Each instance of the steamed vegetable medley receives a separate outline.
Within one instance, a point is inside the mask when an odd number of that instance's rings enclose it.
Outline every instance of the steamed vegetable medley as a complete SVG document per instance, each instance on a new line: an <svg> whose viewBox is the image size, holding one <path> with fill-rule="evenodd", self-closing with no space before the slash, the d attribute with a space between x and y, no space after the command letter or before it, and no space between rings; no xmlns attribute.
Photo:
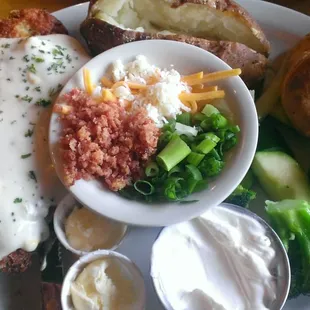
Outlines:
<svg viewBox="0 0 310 310"><path fill-rule="evenodd" d="M238 126L231 123L214 105L206 104L201 112L194 114L188 112L184 112L176 117L176 119L170 119L168 123L163 126L158 144L157 153L149 163L145 166L145 178L136 181L133 186L127 187L120 192L129 198L144 199L149 202L156 201L179 201L185 198L192 193L197 192L208 187L208 181L220 174L225 164L225 153L234 147L238 140L237 134L240 130Z"/></svg>

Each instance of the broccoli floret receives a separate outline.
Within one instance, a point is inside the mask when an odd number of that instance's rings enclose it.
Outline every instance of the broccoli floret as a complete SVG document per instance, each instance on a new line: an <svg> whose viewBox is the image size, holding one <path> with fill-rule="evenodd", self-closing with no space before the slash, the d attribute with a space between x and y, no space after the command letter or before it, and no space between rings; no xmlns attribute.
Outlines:
<svg viewBox="0 0 310 310"><path fill-rule="evenodd" d="M249 204L252 200L256 198L256 193L253 191L249 189L244 188L242 185L239 185L234 191L225 201L225 202L235 204L245 208L248 208Z"/></svg>
<svg viewBox="0 0 310 310"><path fill-rule="evenodd" d="M290 293L289 298L295 297L301 294L308 295L310 292L310 204L303 200L291 200L287 199L279 202L266 201L266 210L270 219L271 226L275 229L282 241L287 251L290 260L292 277Z"/></svg>

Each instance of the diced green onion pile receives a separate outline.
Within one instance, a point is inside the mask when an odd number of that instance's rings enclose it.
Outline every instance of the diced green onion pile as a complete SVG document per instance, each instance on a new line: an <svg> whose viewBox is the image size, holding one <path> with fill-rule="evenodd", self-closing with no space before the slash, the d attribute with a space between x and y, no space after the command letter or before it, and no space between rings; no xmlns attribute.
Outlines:
<svg viewBox="0 0 310 310"><path fill-rule="evenodd" d="M184 200L190 194L207 188L209 179L218 175L222 170L225 164L224 154L236 145L238 139L237 135L240 130L238 126L232 125L228 119L216 108L212 104L207 104L201 112L194 115L186 112L177 116L176 120L172 119L162 128L162 132L158 144L158 153L154 156L153 161L148 163L145 168L145 175L144 179L136 181L132 186L126 188L119 193L131 199L142 199L149 202L162 201L179 201Z"/></svg>

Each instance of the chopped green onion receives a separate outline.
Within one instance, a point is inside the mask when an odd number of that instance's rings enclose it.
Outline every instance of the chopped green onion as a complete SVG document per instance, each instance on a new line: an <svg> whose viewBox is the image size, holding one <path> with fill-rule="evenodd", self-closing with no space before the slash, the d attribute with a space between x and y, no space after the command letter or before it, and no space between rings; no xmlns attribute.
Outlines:
<svg viewBox="0 0 310 310"><path fill-rule="evenodd" d="M198 134L198 130L193 127L182 124L177 122L175 126L175 128L176 132L180 135L192 136L196 136Z"/></svg>
<svg viewBox="0 0 310 310"><path fill-rule="evenodd" d="M218 160L221 160L221 157L215 148L211 150L208 155L213 157Z"/></svg>
<svg viewBox="0 0 310 310"><path fill-rule="evenodd" d="M169 171L179 163L190 154L191 150L187 144L178 136L174 136L162 151L158 154L156 159L157 159L158 164L163 167L166 171Z"/></svg>
<svg viewBox="0 0 310 310"><path fill-rule="evenodd" d="M154 177L158 175L159 173L159 169L158 165L154 162L150 162L146 167L145 169L145 173L147 177Z"/></svg>
<svg viewBox="0 0 310 310"><path fill-rule="evenodd" d="M204 177L212 177L217 175L220 173L224 166L224 162L218 160L213 157L207 157L209 158L205 158L198 167L200 171Z"/></svg>
<svg viewBox="0 0 310 310"><path fill-rule="evenodd" d="M199 181L194 179L195 178L188 178L187 181L187 186L188 192L189 194L193 193L193 192L195 189Z"/></svg>
<svg viewBox="0 0 310 310"><path fill-rule="evenodd" d="M168 121L169 122L165 124L162 129L164 132L167 131L169 131L174 132L175 130L175 126L176 122L175 119L171 119Z"/></svg>
<svg viewBox="0 0 310 310"><path fill-rule="evenodd" d="M201 173L198 168L193 165L190 164L185 166L186 167L186 171L190 177L198 181L201 180L202 180L202 176Z"/></svg>
<svg viewBox="0 0 310 310"><path fill-rule="evenodd" d="M220 129L224 128L228 125L228 121L223 115L219 114L213 114L210 116L213 129Z"/></svg>
<svg viewBox="0 0 310 310"><path fill-rule="evenodd" d="M173 133L169 131L165 131L167 132L164 132L160 135L158 143L158 148L161 149L162 149L169 143L173 136Z"/></svg>
<svg viewBox="0 0 310 310"><path fill-rule="evenodd" d="M178 166L176 166L172 168L168 173L168 177L173 176L171 175L176 174L182 172L182 169Z"/></svg>
<svg viewBox="0 0 310 310"><path fill-rule="evenodd" d="M200 141L202 140L209 139L217 143L221 140L220 139L218 136L211 132L207 132L209 133L203 133L198 136L197 136L196 140Z"/></svg>
<svg viewBox="0 0 310 310"><path fill-rule="evenodd" d="M236 145L237 141L237 140L236 136L233 136L233 137L223 143L223 150L226 151L230 150L230 149Z"/></svg>
<svg viewBox="0 0 310 310"><path fill-rule="evenodd" d="M200 154L192 151L187 157L187 162L197 167L203 159L205 155L204 154Z"/></svg>
<svg viewBox="0 0 310 310"><path fill-rule="evenodd" d="M206 117L207 116L201 113L197 113L193 116L193 120L196 121L203 121Z"/></svg>
<svg viewBox="0 0 310 310"><path fill-rule="evenodd" d="M210 116L214 114L220 114L220 111L212 105L210 104L206 104L202 111L202 113L209 117Z"/></svg>
<svg viewBox="0 0 310 310"><path fill-rule="evenodd" d="M184 113L177 115L176 120L177 122L182 124L184 125L191 126L191 113L187 112L184 112Z"/></svg>
<svg viewBox="0 0 310 310"><path fill-rule="evenodd" d="M196 151L204 154L208 154L216 145L217 143L209 139L207 139L203 140L198 146L197 144Z"/></svg>
<svg viewBox="0 0 310 310"><path fill-rule="evenodd" d="M211 121L210 117L205 117L203 121L200 124L201 128L205 131L213 129L212 128L212 119Z"/></svg>
<svg viewBox="0 0 310 310"><path fill-rule="evenodd" d="M205 139L201 142L199 143L195 149L195 151L201 153L206 154L210 152L217 144L220 140L221 139L214 134L212 133L206 133L205 135Z"/></svg>
<svg viewBox="0 0 310 310"><path fill-rule="evenodd" d="M181 181L182 183L184 180L183 178L171 177L169 178L168 178L164 184L164 194L167 199L174 201L179 200L183 198L187 195L187 191L185 191L182 187Z"/></svg>
<svg viewBox="0 0 310 310"><path fill-rule="evenodd" d="M144 180L139 180L134 183L134 188L141 194L145 196L153 194L155 190L154 186L149 182Z"/></svg>
<svg viewBox="0 0 310 310"><path fill-rule="evenodd" d="M233 126L230 128L230 131L234 132L232 133L236 133L240 132L240 127L237 125Z"/></svg>

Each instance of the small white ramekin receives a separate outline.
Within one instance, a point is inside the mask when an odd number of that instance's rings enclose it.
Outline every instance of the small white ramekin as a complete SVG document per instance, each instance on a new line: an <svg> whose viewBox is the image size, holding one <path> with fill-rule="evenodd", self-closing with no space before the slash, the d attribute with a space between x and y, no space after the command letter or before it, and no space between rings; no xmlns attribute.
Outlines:
<svg viewBox="0 0 310 310"><path fill-rule="evenodd" d="M54 214L54 230L58 239L65 248L69 251L73 253L78 256L88 255L90 252L78 250L72 247L69 243L66 236L65 229L65 221L74 209L79 204L74 198L71 194L68 194L58 205ZM117 241L114 246L105 250L114 250L119 247L119 246L127 234L128 228L127 224L120 223L124 226L124 231L122 236ZM102 215L98 214L98 217L102 217Z"/></svg>
<svg viewBox="0 0 310 310"><path fill-rule="evenodd" d="M62 310L74 310L72 302L71 295L70 291L71 285L76 278L82 271L85 267L94 261L101 259L108 258L114 258L120 260L123 265L126 266L132 277L132 282L134 283L135 289L137 293L137 303L134 310L144 310L146 302L146 293L145 286L142 273L134 263L127 257L117 252L112 251L108 250L100 250L91 252L83 256L71 266L66 275L62 286L61 297Z"/></svg>

